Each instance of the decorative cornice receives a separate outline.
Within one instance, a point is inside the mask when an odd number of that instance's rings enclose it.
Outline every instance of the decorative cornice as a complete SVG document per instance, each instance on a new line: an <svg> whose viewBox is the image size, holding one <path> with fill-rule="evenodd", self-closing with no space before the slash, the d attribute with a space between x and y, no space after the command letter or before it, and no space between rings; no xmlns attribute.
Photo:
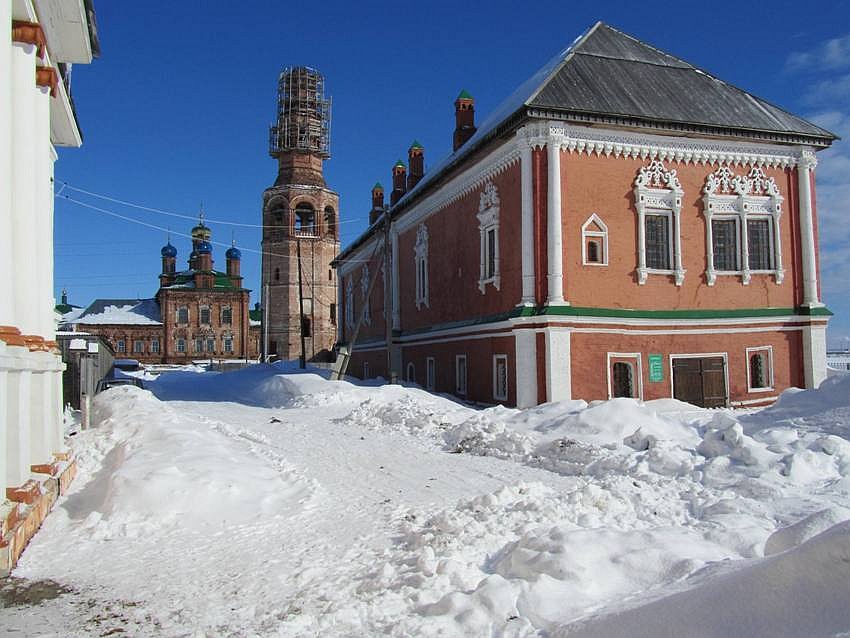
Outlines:
<svg viewBox="0 0 850 638"><path fill-rule="evenodd" d="M798 165L803 168L809 170L814 170L817 165L817 160L814 152L807 149L805 149L800 152L798 159Z"/></svg>
<svg viewBox="0 0 850 638"><path fill-rule="evenodd" d="M17 42L35 45L38 58L44 58L44 51L47 41L41 25L33 22L12 20L11 38L13 42Z"/></svg>
<svg viewBox="0 0 850 638"><path fill-rule="evenodd" d="M44 66L36 67L36 85L39 86L50 87L50 96L55 98L59 81L59 77L56 68Z"/></svg>

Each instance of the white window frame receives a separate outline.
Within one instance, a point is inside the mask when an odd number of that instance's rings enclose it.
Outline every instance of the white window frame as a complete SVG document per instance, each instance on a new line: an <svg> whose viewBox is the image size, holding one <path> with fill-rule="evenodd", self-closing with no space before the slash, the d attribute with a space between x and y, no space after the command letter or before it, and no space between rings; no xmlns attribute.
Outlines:
<svg viewBox="0 0 850 638"><path fill-rule="evenodd" d="M204 325L208 326L212 324L212 315L211 308L208 304L203 304L199 306L199 325ZM207 315L207 322L204 321L204 315L205 311Z"/></svg>
<svg viewBox="0 0 850 638"><path fill-rule="evenodd" d="M160 353L160 343L159 339L151 339L150 344L150 352L156 354Z"/></svg>
<svg viewBox="0 0 850 638"><path fill-rule="evenodd" d="M772 274L777 285L784 281L781 244L780 225L783 199L773 177L767 177L761 167L753 167L746 176L738 175L728 166L722 166L707 176L703 191L703 214L706 220L706 241L707 259L706 280L709 286L715 285L717 276L725 275L740 276L743 286L750 283L752 274ZM738 259L739 269L734 271L719 271L714 266L712 220L716 218L726 219L731 217L738 218ZM749 263L748 220L770 220L769 249L773 268L752 270Z"/></svg>
<svg viewBox="0 0 850 638"><path fill-rule="evenodd" d="M607 226L597 214L593 213L581 227L582 235L582 264L592 266L608 266L608 230ZM587 248L588 240L599 240L602 260L596 262L588 261ZM600 229L599 231L589 230L591 225L595 225Z"/></svg>
<svg viewBox="0 0 850 638"><path fill-rule="evenodd" d="M181 338L177 338L176 341L176 350L178 353L185 354L186 350L186 343L185 339Z"/></svg>
<svg viewBox="0 0 850 638"><path fill-rule="evenodd" d="M215 337L206 337L205 342L206 352L212 353L216 353L215 347L216 349L216 341ZM210 348L210 344L212 344L212 348Z"/></svg>
<svg viewBox="0 0 850 638"><path fill-rule="evenodd" d="M493 367L492 372L493 380L493 398L498 401L507 401L508 397L508 384L509 386L508 376L509 372L508 367L508 358L506 354L493 354ZM499 361L504 362L505 369L504 388L499 388L498 373Z"/></svg>
<svg viewBox="0 0 850 638"><path fill-rule="evenodd" d="M133 348L132 352L135 354L138 353L145 353L144 346L144 340L138 339L133 339Z"/></svg>
<svg viewBox="0 0 850 638"><path fill-rule="evenodd" d="M764 346L750 347L746 348L746 363L747 377L748 393L757 393L774 391L775 387L773 359L773 348L769 345ZM751 354L766 353L766 365L765 374L767 383L767 387L756 388L752 386L752 382L750 360Z"/></svg>
<svg viewBox="0 0 850 638"><path fill-rule="evenodd" d="M427 226L423 223L418 226L414 250L415 274L415 304L418 311L424 306L429 307L428 241L429 239Z"/></svg>
<svg viewBox="0 0 850 638"><path fill-rule="evenodd" d="M741 270L741 242L742 238L741 223L740 217L732 215L713 215L707 221L709 228L709 235L711 240L710 251L710 261L713 268L714 252L713 241L714 235L713 228L711 225L713 221L735 221L735 234L736 268L731 270L715 270L715 274L740 274Z"/></svg>
<svg viewBox="0 0 850 638"><path fill-rule="evenodd" d="M116 351L120 353L126 353L126 340L122 338L116 341Z"/></svg>
<svg viewBox="0 0 850 638"><path fill-rule="evenodd" d="M231 306L222 306L220 313L220 321L222 325L232 325L233 321L233 315ZM230 316L229 321L225 321L225 312L229 312Z"/></svg>
<svg viewBox="0 0 850 638"><path fill-rule="evenodd" d="M232 336L225 335L222 340L223 348L223 353L234 353L234 341Z"/></svg>
<svg viewBox="0 0 850 638"><path fill-rule="evenodd" d="M480 195L477 217L479 222L480 246L480 269L478 286L481 293L485 294L487 284L492 284L496 290L500 290L500 266L499 225L500 200L497 188L492 182L488 181ZM494 254L492 255L494 266L493 272L489 273L488 268L491 257L488 236L491 231L494 235Z"/></svg>
<svg viewBox="0 0 850 638"><path fill-rule="evenodd" d="M426 358L426 389L431 390L431 391L435 390L436 380L436 367L435 358L430 356Z"/></svg>
<svg viewBox="0 0 850 638"><path fill-rule="evenodd" d="M468 359L466 354L455 355L455 379L456 377L455 390L455 394L466 396L468 391L468 386L467 382L468 378ZM461 375L461 361L463 364L463 375Z"/></svg>
<svg viewBox="0 0 850 638"><path fill-rule="evenodd" d="M181 305L176 308L175 322L180 325L186 325L189 323L190 317L189 309L188 305ZM181 321L180 314L185 309L186 317L186 321Z"/></svg>
<svg viewBox="0 0 850 638"><path fill-rule="evenodd" d="M649 275L674 276L676 286L683 285L686 271L683 267L681 239L680 217L684 192L679 181L675 170L667 170L661 160L653 160L649 165L641 168L635 181L634 190L635 200L638 217L638 263L637 272L639 285L645 284ZM646 215L662 215L669 216L668 231L668 249L670 253L670 269L660 269L648 268L646 264L645 219Z"/></svg>
<svg viewBox="0 0 850 638"><path fill-rule="evenodd" d="M642 353L626 352L607 352L607 385L608 399L613 399L613 364L618 360L627 360L634 363L634 382L637 395L635 399L643 401L643 380L642 357Z"/></svg>

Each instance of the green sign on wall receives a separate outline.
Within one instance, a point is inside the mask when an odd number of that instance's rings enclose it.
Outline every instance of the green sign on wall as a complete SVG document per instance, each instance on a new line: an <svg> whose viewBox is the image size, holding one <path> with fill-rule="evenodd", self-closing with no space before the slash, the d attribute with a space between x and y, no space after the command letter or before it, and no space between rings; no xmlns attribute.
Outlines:
<svg viewBox="0 0 850 638"><path fill-rule="evenodd" d="M663 356L660 354L649 354L648 358L649 366L649 382L661 382L664 380L663 363Z"/></svg>

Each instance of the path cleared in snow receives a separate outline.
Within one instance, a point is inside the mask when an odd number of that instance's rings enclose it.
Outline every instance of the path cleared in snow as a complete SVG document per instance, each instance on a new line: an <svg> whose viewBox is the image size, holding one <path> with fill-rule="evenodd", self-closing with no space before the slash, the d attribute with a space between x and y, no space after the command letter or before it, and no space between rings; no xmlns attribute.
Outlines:
<svg viewBox="0 0 850 638"><path fill-rule="evenodd" d="M257 366L229 373L171 372L150 383L153 392L122 386L97 396L95 418L99 426L73 437L80 475L25 553L15 573L18 583L55 582L57 595L36 605L0 608L0 634L94 636L116 631L142 636L456 636L761 636L833 636L850 629L850 525L850 406L850 377L831 378L819 392L787 392L775 407L758 412L706 411L670 400L644 404L629 400L548 404L525 412L499 407L480 411L413 388L333 382L283 366Z"/></svg>

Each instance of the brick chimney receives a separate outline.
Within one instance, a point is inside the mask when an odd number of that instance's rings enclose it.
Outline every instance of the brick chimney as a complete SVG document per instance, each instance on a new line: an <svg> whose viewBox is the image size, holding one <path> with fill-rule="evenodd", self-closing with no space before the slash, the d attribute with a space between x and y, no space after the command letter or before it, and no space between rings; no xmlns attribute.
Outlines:
<svg viewBox="0 0 850 638"><path fill-rule="evenodd" d="M369 216L369 223L370 225L374 224L383 212L384 206L384 193L383 186L377 181L372 190L372 207Z"/></svg>
<svg viewBox="0 0 850 638"><path fill-rule="evenodd" d="M455 106L456 126L453 138L453 151L455 151L474 135L476 128L474 124L474 99L466 90L462 90L454 102Z"/></svg>
<svg viewBox="0 0 850 638"><path fill-rule="evenodd" d="M406 168L404 163L400 160L392 167L392 177L393 189L390 196L390 205L393 206L401 199L406 192Z"/></svg>
<svg viewBox="0 0 850 638"><path fill-rule="evenodd" d="M424 175L424 147L418 141L414 140L409 149L408 153L410 172L407 178L407 191L412 190Z"/></svg>

